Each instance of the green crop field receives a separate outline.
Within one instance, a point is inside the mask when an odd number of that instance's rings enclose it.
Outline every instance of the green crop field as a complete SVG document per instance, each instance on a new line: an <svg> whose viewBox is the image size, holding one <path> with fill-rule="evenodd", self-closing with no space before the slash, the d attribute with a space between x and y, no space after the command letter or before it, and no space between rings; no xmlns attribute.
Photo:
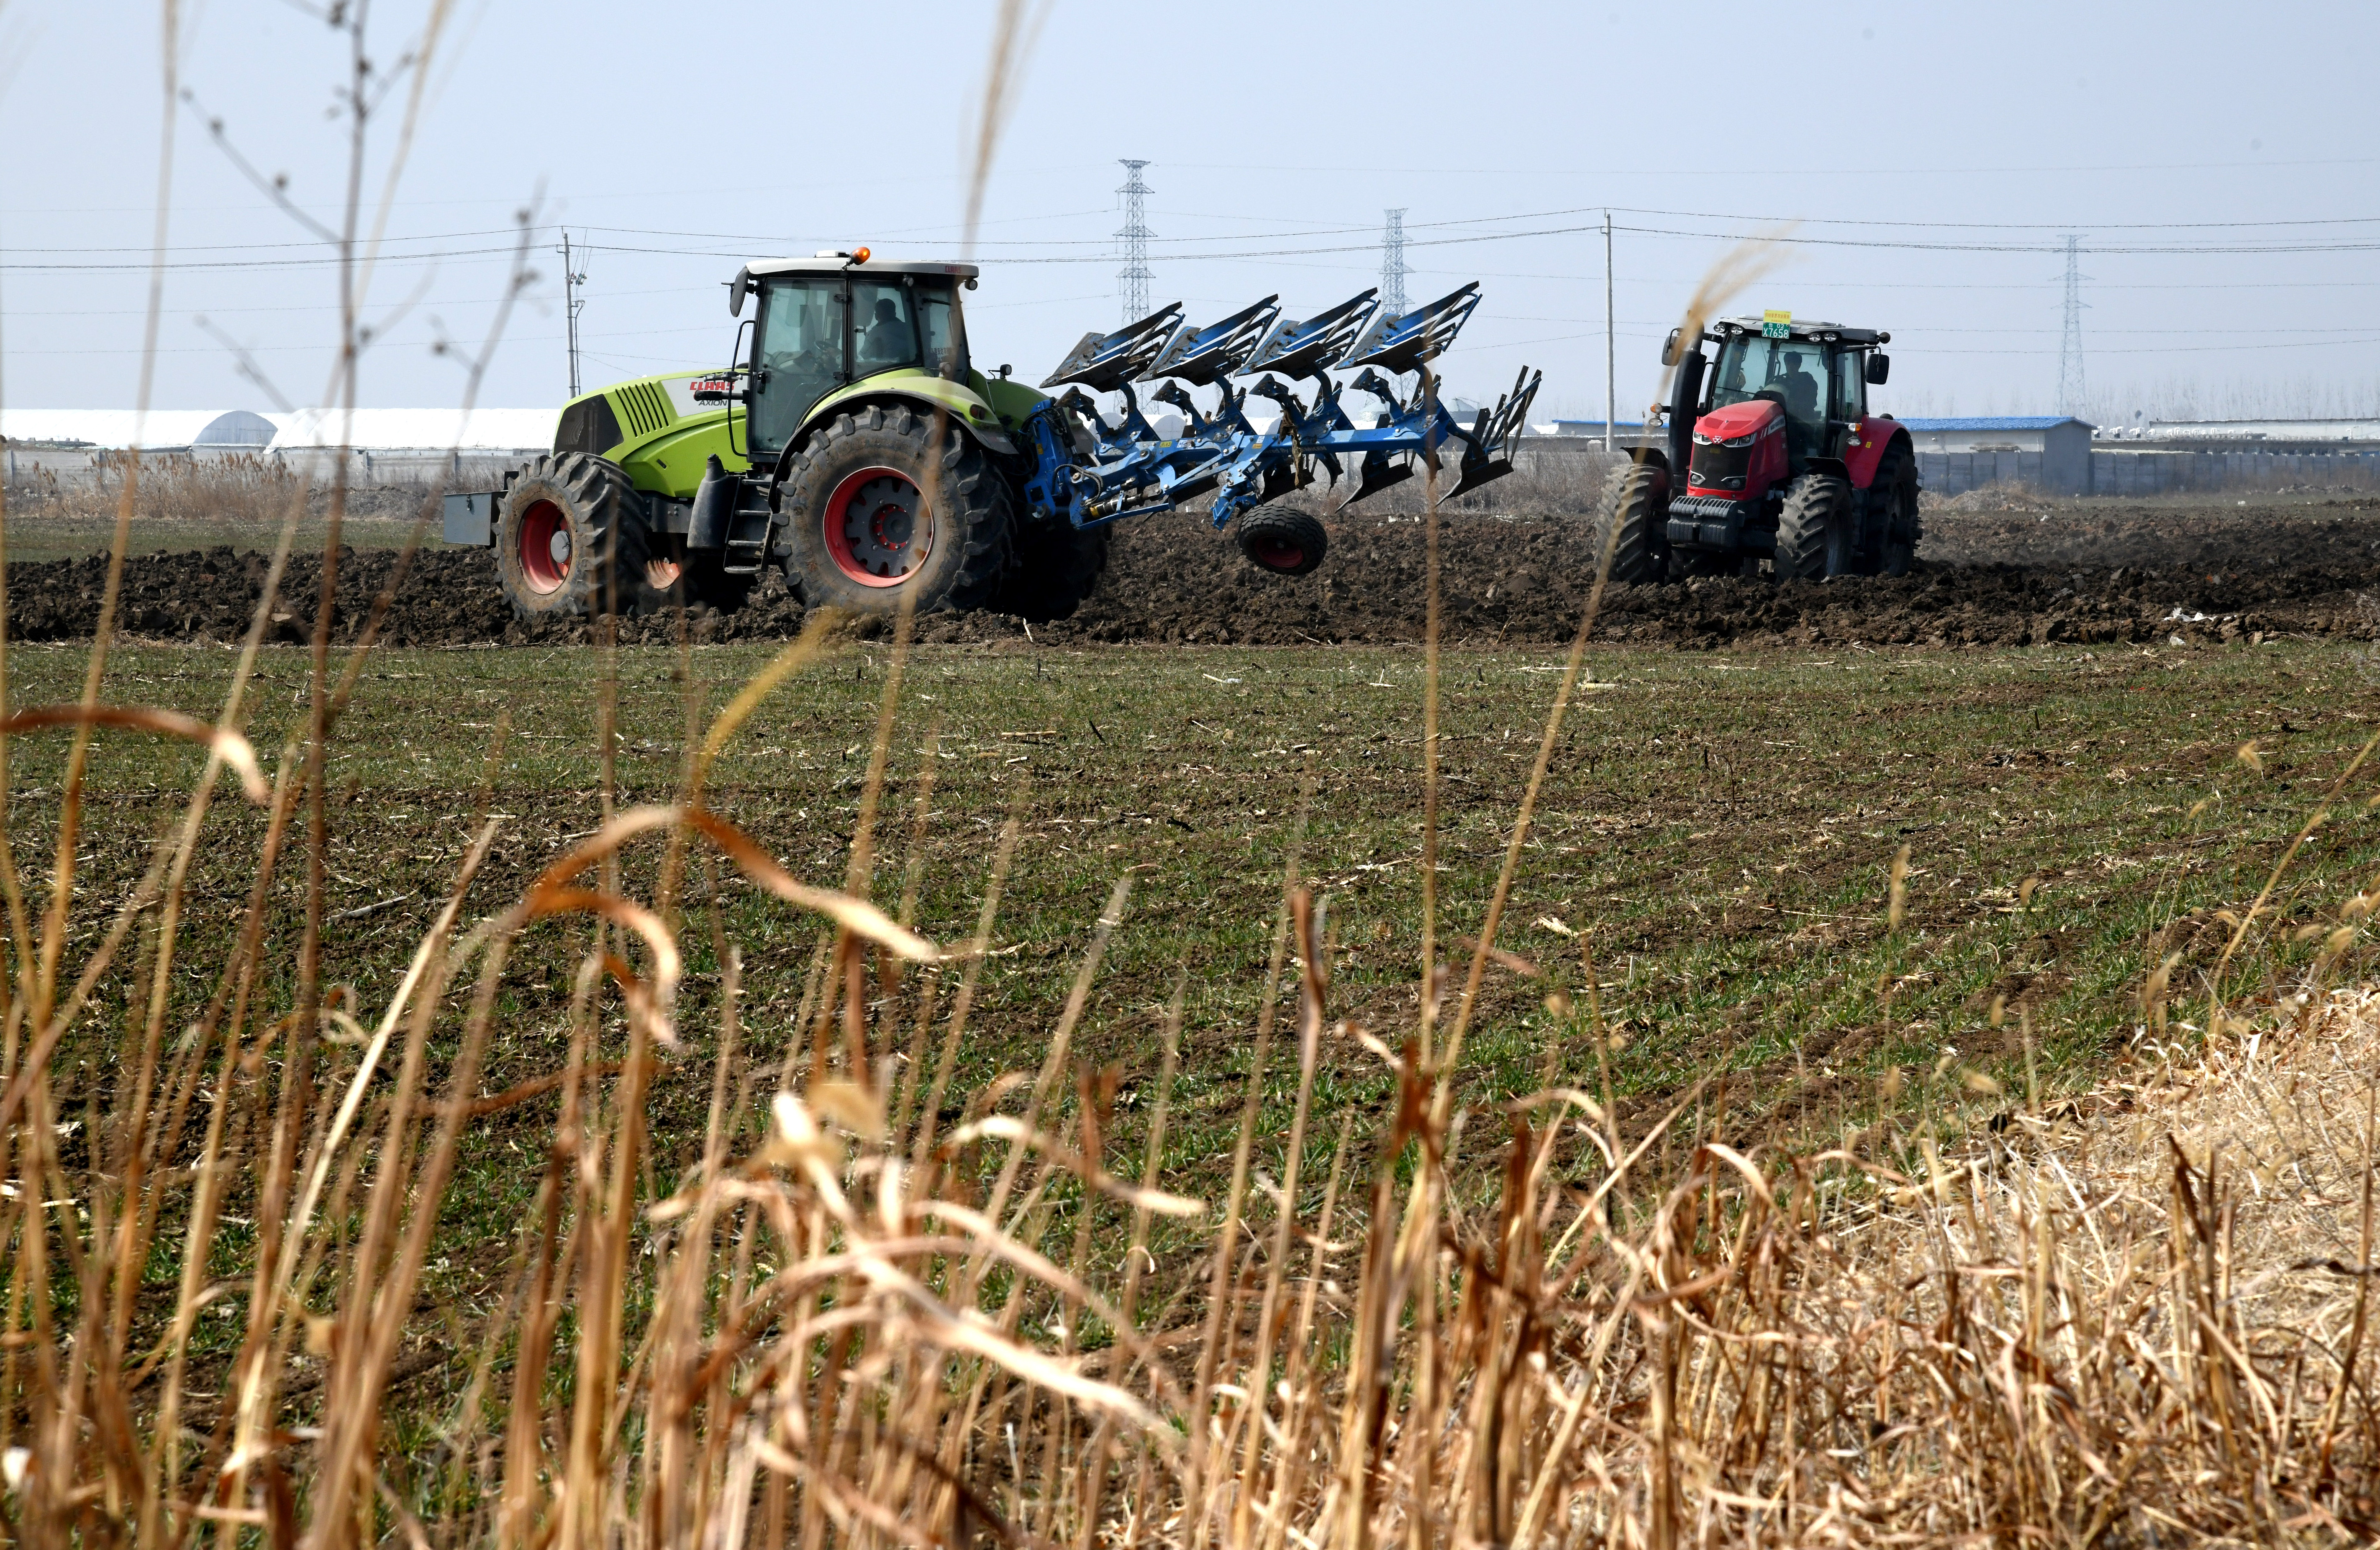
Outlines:
<svg viewBox="0 0 2380 1550"><path fill-rule="evenodd" d="M1714 1076L1703 1115L1727 1133L1821 1135L1873 1111L1884 1084L1901 1106L1988 1104L1977 1074L2016 1092L2030 1077L2051 1095L2105 1077L2139 1027L2138 985L2165 951L2184 953L2172 983L2188 994L2222 945L2213 909L2242 906L2367 734L2365 666L2342 650L2284 645L2241 649L1719 655L1595 651L1554 757L1498 944L1524 962L1490 967L1458 1090L1471 1105L1603 1078L1585 1030L1585 947L1594 956L1603 1015L1621 1031L1609 1075L1630 1113ZM1128 873L1133 893L1075 1042L1081 1061L1118 1069L1117 1156L1136 1156L1175 975L1188 978L1165 1184L1211 1193L1227 1169L1293 831L1306 814L1300 872L1327 901L1335 1027L1325 1042L1307 1179L1321 1177L1337 1114L1376 1115L1392 1085L1355 1027L1397 1046L1416 1022L1422 887L1421 657L1397 649L935 649L908 659L890 751L874 894L891 911L914 886L918 928L945 945L969 938L1007 817L1023 827L949 1106L1038 1060L1104 899ZM382 652L337 732L329 777L326 969L369 1024L442 900L483 810L499 829L465 918L501 910L544 864L598 827L598 654L577 649ZM840 884L891 660L883 646L847 646L773 694L711 771L712 802L804 879ZM658 1168L684 1168L698 1154L711 1089L720 942L742 952L742 1047L733 1079L765 1090L806 1048L801 1010L820 962L820 924L699 863L684 889L686 1046L671 1056L653 1104ZM1446 654L1439 929L1459 988L1560 673L1554 652ZM697 730L771 655L755 648L625 651L618 660L618 802L670 801ZM85 940L175 819L198 757L180 746L103 733L92 765ZM511 1108L478 1128L450 1216L449 1294L485 1295L533 1182L552 1098ZM513 959L484 1086L494 1093L559 1070L583 926L547 925ZM216 964L249 896L261 817L227 793L195 871L183 962ZM2279 934L2325 921L2380 859L2380 822L2350 803L2313 838L2278 894ZM137 648L116 653L107 697L213 714L235 657L229 650ZM12 838L22 859L46 857L65 733L17 742ZM303 721L305 653L264 652L249 730L269 768ZM73 697L80 649L18 648L10 656L18 704ZM286 997L305 875L294 851L282 866L264 1002ZM1294 1068L1275 1060L1259 1138L1285 1135ZM625 886L650 898L662 845L631 852ZM1903 924L1887 921L1891 863L1909 849ZM194 974L176 982L192 1018L214 987ZM2262 953L2232 972L2252 993L2277 963Z"/></svg>

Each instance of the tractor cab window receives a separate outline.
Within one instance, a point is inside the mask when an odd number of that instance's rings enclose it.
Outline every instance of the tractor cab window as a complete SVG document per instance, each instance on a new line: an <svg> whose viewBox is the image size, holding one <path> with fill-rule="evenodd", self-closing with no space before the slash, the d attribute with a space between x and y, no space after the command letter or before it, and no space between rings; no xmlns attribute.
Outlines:
<svg viewBox="0 0 2380 1550"><path fill-rule="evenodd" d="M855 281L853 285L855 329L855 375L862 376L918 364L919 357L914 288L895 282Z"/></svg>
<svg viewBox="0 0 2380 1550"><path fill-rule="evenodd" d="M947 380L965 382L969 369L963 320L955 290L945 285L921 285L917 293L927 369Z"/></svg>
<svg viewBox="0 0 2380 1550"><path fill-rule="evenodd" d="M842 275L794 275L763 283L753 362L756 380L750 408L750 444L757 450L773 451L783 446L819 399L848 380L844 359L847 294Z"/></svg>
<svg viewBox="0 0 2380 1550"><path fill-rule="evenodd" d="M1864 417L1866 410L1864 392L1864 351L1845 348L1835 355L1833 362L1834 405L1830 418L1846 422L1856 423Z"/></svg>
<svg viewBox="0 0 2380 1550"><path fill-rule="evenodd" d="M1786 417L1789 443L1798 450L1813 444L1824 427L1828 413L1827 366L1823 346L1807 340L1738 334L1722 345L1714 375L1712 408L1764 398L1779 403Z"/></svg>

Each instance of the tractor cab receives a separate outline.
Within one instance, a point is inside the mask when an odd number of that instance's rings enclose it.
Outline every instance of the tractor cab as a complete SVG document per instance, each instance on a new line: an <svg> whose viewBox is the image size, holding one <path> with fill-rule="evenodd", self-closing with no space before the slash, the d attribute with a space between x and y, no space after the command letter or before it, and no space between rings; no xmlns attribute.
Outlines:
<svg viewBox="0 0 2380 1550"><path fill-rule="evenodd" d="M1655 412L1667 418L1667 448L1650 449L1620 494L1612 517L1626 539L1616 551L1615 576L1634 582L1694 574L1771 574L1810 579L1840 575L1902 573L1912 561L1919 534L1915 462L1910 437L1892 419L1869 413L1867 387L1887 381L1888 333L1803 321L1778 311L1711 322L1690 343L1674 330L1663 349L1662 364L1676 368L1671 402Z"/></svg>
<svg viewBox="0 0 2380 1550"><path fill-rule="evenodd" d="M1718 323L1709 333L1718 343L1717 357L1706 373L1707 393L1695 416L1692 467L1699 473L1706 445L1717 451L1769 418L1765 411L1740 411L1707 428L1702 421L1738 406L1771 404L1781 425L1787 460L1782 472L1788 477L1806 472L1814 457L1840 462L1867 415L1865 390L1873 369L1879 382L1888 369L1884 357L1871 352L1889 336L1826 324L1790 324L1774 333L1751 319ZM1732 488L1690 477L1689 484L1714 489Z"/></svg>
<svg viewBox="0 0 2380 1550"><path fill-rule="evenodd" d="M1773 339L1746 334L1729 339L1720 350L1714 372L1709 402L1711 414L1742 405L1773 404L1782 423L1790 468L1805 465L1810 455L1826 442L1831 405L1841 395L1830 393L1830 380L1836 372L1848 372L1857 381L1858 357L1851 351L1839 351L1830 361L1827 348L1808 340ZM1756 425L1768 418L1765 411L1726 417L1726 429Z"/></svg>
<svg viewBox="0 0 2380 1550"><path fill-rule="evenodd" d="M931 263L877 263L861 270L839 254L806 260L787 260L747 266L731 285L738 302L746 290L758 297L747 386L750 443L758 456L772 456L793 441L822 401L855 383L885 376L935 379L967 389L972 383L959 292L976 282L973 266Z"/></svg>

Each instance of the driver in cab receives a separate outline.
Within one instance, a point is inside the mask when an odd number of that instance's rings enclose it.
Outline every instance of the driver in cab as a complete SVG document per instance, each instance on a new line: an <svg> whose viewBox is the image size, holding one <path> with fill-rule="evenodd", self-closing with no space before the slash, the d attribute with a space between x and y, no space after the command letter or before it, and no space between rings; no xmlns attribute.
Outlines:
<svg viewBox="0 0 2380 1550"><path fill-rule="evenodd" d="M914 343L908 324L901 316L896 301L890 297L878 298L874 305L874 320L868 325L861 352L863 360L878 363L905 361L912 352Z"/></svg>

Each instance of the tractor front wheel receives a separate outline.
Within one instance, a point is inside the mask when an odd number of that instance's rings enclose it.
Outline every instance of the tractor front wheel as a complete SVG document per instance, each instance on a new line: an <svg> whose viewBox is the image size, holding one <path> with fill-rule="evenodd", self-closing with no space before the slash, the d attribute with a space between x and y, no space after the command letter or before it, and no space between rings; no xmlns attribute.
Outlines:
<svg viewBox="0 0 2380 1550"><path fill-rule="evenodd" d="M1788 484L1778 530L1773 569L1779 578L1820 579L1851 572L1853 557L1852 489L1847 480L1837 475L1812 472Z"/></svg>
<svg viewBox="0 0 2380 1550"><path fill-rule="evenodd" d="M1321 564L1329 548L1327 531L1319 520L1304 513L1283 510L1259 510L1241 519L1236 536L1243 554L1258 568L1293 577L1308 575Z"/></svg>
<svg viewBox="0 0 2380 1550"><path fill-rule="evenodd" d="M647 611L658 592L649 575L649 543L641 501L622 468L605 459L583 454L548 454L533 459L507 490L494 536L500 587L520 619L583 617L612 610L625 613Z"/></svg>
<svg viewBox="0 0 2380 1550"><path fill-rule="evenodd" d="M905 406L871 406L835 417L795 458L784 482L784 509L789 519L787 579L809 608L832 607L855 612L890 614L910 597L917 612L974 609L989 603L1006 569L1011 545L1010 506L1005 487L977 443L954 430L945 430L937 447L932 424Z"/></svg>
<svg viewBox="0 0 2380 1550"><path fill-rule="evenodd" d="M1633 586L1662 582L1671 566L1666 539L1670 489L1668 473L1658 466L1640 463L1628 467L1620 477L1603 523L1597 531L1598 564L1602 550L1608 547L1611 554L1609 580Z"/></svg>

